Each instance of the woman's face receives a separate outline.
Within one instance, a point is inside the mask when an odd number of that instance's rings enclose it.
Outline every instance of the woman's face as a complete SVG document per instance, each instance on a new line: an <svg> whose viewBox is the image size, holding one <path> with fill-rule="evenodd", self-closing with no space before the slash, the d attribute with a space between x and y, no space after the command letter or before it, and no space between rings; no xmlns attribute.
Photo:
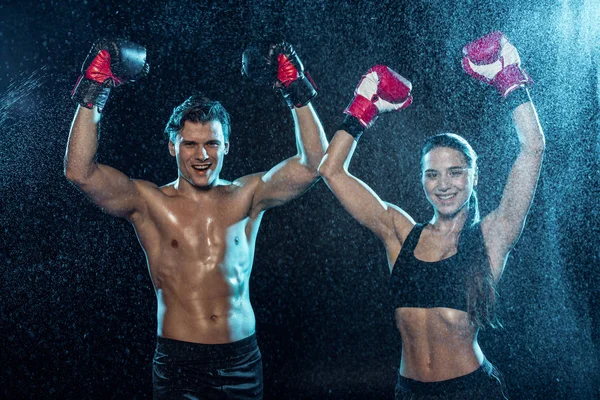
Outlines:
<svg viewBox="0 0 600 400"><path fill-rule="evenodd" d="M422 161L423 168L422 173L422 182L426 196L436 212L444 216L453 217L467 205L471 195L473 188L477 183L477 177L476 172L468 164L465 157L461 152L451 148L445 147L437 147L428 152L424 157Z"/></svg>

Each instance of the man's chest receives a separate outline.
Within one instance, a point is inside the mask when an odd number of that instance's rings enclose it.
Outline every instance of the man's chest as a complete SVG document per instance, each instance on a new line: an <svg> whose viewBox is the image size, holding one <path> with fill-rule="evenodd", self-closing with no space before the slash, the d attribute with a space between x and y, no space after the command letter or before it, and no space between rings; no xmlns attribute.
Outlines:
<svg viewBox="0 0 600 400"><path fill-rule="evenodd" d="M156 247L166 250L174 250L181 252L202 253L206 254L225 253L229 250L244 252L244 248L252 241L258 221L249 215L250 206L249 202L230 197L223 197L219 199L212 199L202 202L196 202L181 198L171 199L160 204L150 204L148 215L145 222L136 226L136 230L144 247Z"/></svg>

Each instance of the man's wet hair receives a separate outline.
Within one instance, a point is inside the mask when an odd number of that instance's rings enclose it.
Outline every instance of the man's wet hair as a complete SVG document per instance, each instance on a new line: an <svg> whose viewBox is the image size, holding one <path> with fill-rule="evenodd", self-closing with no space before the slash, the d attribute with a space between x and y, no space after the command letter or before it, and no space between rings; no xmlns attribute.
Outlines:
<svg viewBox="0 0 600 400"><path fill-rule="evenodd" d="M174 143L176 137L181 131L186 121L201 123L213 121L217 121L221 122L225 142L229 142L230 126L230 116L220 102L209 99L203 95L199 94L190 97L174 109L172 114L164 130L170 141Z"/></svg>

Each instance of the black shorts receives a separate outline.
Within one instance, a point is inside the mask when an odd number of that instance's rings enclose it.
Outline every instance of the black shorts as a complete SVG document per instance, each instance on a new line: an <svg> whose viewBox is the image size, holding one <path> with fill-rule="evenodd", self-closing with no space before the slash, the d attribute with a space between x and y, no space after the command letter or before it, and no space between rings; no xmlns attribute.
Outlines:
<svg viewBox="0 0 600 400"><path fill-rule="evenodd" d="M257 345L255 334L236 342L224 344L199 344L158 337L156 349L153 361L153 397L155 399L262 399L263 395L262 368L261 354Z"/></svg>
<svg viewBox="0 0 600 400"><path fill-rule="evenodd" d="M399 373L395 393L395 400L443 400L504 400L508 399L506 390L501 373L485 358L480 368L469 374L448 380L433 382L422 382L403 377Z"/></svg>

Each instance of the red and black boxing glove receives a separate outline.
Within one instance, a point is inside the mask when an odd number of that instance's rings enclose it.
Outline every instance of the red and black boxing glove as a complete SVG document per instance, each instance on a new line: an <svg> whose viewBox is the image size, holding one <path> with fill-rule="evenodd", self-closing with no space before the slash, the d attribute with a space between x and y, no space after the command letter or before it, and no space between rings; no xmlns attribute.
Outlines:
<svg viewBox="0 0 600 400"><path fill-rule="evenodd" d="M279 89L284 99L290 108L297 107L301 107L307 105L317 94L315 85L308 73L304 71L303 64L292 46L286 42L282 42L275 45L270 46L266 53L261 52L257 46L250 46L242 53L242 75L259 84L267 84L272 87Z"/></svg>
<svg viewBox="0 0 600 400"><path fill-rule="evenodd" d="M380 114L393 111L398 111L407 107L412 103L412 83L385 65L376 65L370 69L362 77L354 92L354 97L350 103L344 111L349 117L346 118L340 129L344 129L358 140L358 139L365 129L370 127Z"/></svg>
<svg viewBox="0 0 600 400"><path fill-rule="evenodd" d="M280 90L286 102L290 108L297 107L301 107L307 105L311 100L317 96L316 87L309 74L304 71L304 67L299 57L290 43L282 42L273 47L270 53L271 57L276 60L277 67L277 80L281 85Z"/></svg>
<svg viewBox="0 0 600 400"><path fill-rule="evenodd" d="M146 50L143 46L121 39L99 39L92 47L82 66L81 74L72 93L72 99L79 104L90 109L96 106L101 113L108 99L111 89L125 83L132 82L145 76L149 71L149 66L146 62Z"/></svg>
<svg viewBox="0 0 600 400"><path fill-rule="evenodd" d="M521 67L521 61L517 50L508 40L502 32L496 31L482 37L466 45L463 49L463 53L464 57L462 61L463 68L467 73L476 79L491 85L496 88L500 95L505 99L513 92L520 87L524 87L533 83L532 79L529 76Z"/></svg>

